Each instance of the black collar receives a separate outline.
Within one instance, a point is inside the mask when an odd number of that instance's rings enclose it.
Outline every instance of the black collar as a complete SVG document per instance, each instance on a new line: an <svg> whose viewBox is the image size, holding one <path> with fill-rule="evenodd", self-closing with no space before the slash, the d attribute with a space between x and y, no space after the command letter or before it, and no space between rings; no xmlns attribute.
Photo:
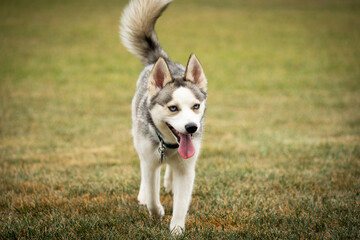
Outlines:
<svg viewBox="0 0 360 240"><path fill-rule="evenodd" d="M179 144L170 144L166 143L157 131L155 128L155 132L159 140L163 147L164 146L166 148L174 149L179 148Z"/></svg>

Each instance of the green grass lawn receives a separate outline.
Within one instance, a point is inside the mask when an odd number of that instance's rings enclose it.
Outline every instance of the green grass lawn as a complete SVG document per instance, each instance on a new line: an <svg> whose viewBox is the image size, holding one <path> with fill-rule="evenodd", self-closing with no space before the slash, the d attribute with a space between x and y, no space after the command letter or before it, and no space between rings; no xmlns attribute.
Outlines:
<svg viewBox="0 0 360 240"><path fill-rule="evenodd" d="M333 0L306 1L294 0L253 1L225 0L175 0L159 20L156 28L162 45L174 60L185 64L191 52L195 52L202 63L208 79L209 94L206 123L202 152L197 164L195 185L183 239L224 239L229 238L288 239L360 239L360 2L356 0L337 1ZM139 161L132 144L130 105L137 78L142 68L140 62L121 45L118 35L119 16L127 1L87 1L3 0L0 4L0 239L34 238L67 239L71 238L152 239L171 238L168 228L172 212L172 196L161 190L161 199L167 215L161 222L151 219L145 207L139 206L136 199L140 181Z"/></svg>

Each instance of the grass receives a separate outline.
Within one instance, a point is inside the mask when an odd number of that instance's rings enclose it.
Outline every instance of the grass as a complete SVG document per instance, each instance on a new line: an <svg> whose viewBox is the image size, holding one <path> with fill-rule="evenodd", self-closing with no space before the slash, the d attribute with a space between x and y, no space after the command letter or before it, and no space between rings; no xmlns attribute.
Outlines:
<svg viewBox="0 0 360 240"><path fill-rule="evenodd" d="M355 0L338 1L322 0L316 2L291 0L258 1L194 1L186 0L173 2L157 24L157 31L162 44L173 59L185 64L191 52L195 52L203 64L209 81L209 94L205 133L201 157L198 162L193 198L186 225L187 230L182 239L273 239L359 239L360 215L360 31L360 3ZM0 239L58 238L154 239L171 238L168 228L172 212L172 197L161 189L161 199L166 211L165 219L161 222L151 219L145 208L138 206L136 198L140 180L139 160L132 145L130 130L130 103L141 68L139 61L124 49L117 36L119 16L126 1L6 1L1 1L0 16Z"/></svg>

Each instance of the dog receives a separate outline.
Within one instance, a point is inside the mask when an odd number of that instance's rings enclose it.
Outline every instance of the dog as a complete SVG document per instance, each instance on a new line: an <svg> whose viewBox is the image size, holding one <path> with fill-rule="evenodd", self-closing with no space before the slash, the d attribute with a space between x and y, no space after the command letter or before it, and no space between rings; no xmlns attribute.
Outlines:
<svg viewBox="0 0 360 240"><path fill-rule="evenodd" d="M160 190L160 172L162 164L167 164L164 179L164 184L166 192L173 192L173 213L170 224L170 231L174 234L180 234L184 231L186 217L191 200L193 185L195 177L195 167L200 151L206 106L207 92L207 81L202 66L195 55L191 53L186 67L178 63L173 62L161 46L154 29L155 23L172 0L131 0L125 8L121 17L120 30L120 37L125 47L141 61L144 67L137 81L135 94L132 101L132 133L135 148L140 158L141 174L141 182L138 197L139 204L146 205L150 215L161 219L164 215L164 209L160 202L159 194Z"/></svg>

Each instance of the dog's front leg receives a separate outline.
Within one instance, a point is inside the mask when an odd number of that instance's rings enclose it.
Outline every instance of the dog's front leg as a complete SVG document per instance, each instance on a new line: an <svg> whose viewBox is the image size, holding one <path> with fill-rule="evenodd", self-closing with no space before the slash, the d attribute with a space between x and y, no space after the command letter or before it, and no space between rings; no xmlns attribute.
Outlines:
<svg viewBox="0 0 360 240"><path fill-rule="evenodd" d="M160 202L159 194L160 190L160 166L157 162L150 159L141 159L141 169L142 177L139 197L141 195L145 195L145 201L150 214L153 216L160 218L164 216L164 211L163 207Z"/></svg>
<svg viewBox="0 0 360 240"><path fill-rule="evenodd" d="M190 166L182 167L177 166L172 168L173 174L173 191L174 195L173 210L173 214L170 225L170 231L174 234L181 234L185 229L185 221L188 209L191 201L191 197L195 175L195 167L192 163Z"/></svg>

